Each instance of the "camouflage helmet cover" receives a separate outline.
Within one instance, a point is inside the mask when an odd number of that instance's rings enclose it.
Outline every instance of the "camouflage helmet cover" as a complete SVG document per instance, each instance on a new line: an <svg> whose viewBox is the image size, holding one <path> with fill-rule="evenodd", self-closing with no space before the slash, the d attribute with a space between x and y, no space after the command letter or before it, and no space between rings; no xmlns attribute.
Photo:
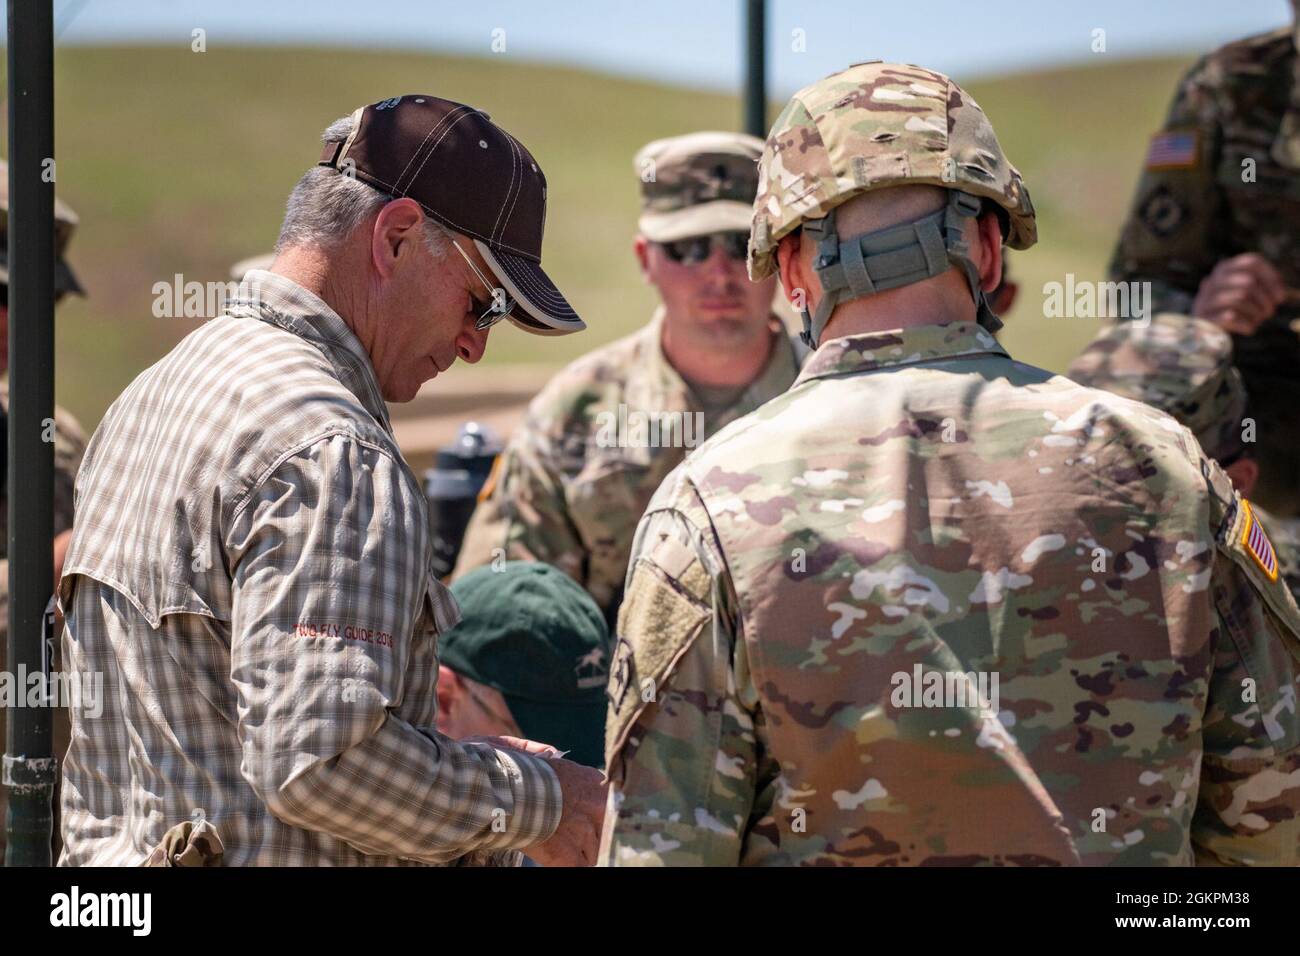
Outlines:
<svg viewBox="0 0 1300 956"><path fill-rule="evenodd" d="M1247 413L1248 397L1241 375L1233 365L1232 338L1208 320L1164 312L1155 316L1149 323L1117 322L1103 329L1070 366L1066 375L1077 382L1149 404L1167 413L1191 430L1206 453L1224 465L1245 451L1241 426Z"/></svg>
<svg viewBox="0 0 1300 956"><path fill-rule="evenodd" d="M1021 174L1007 160L983 111L970 96L945 75L916 66L873 61L855 65L798 91L775 121L761 157L749 248L749 274L755 281L775 271L774 252L779 240L809 220L820 219L846 200L875 189L904 184L930 184L993 200L1008 213L1007 244L1016 249L1029 248L1037 239L1034 210Z"/></svg>

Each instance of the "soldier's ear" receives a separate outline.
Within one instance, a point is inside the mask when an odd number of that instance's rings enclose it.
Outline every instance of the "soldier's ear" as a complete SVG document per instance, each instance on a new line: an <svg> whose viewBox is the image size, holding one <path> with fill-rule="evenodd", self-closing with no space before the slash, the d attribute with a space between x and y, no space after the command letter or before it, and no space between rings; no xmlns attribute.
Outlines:
<svg viewBox="0 0 1300 956"><path fill-rule="evenodd" d="M1000 222L997 216L990 212L978 217L976 224L980 247L976 258L982 287L985 292L993 292L1002 282L1002 238Z"/></svg>
<svg viewBox="0 0 1300 956"><path fill-rule="evenodd" d="M808 301L809 289L821 289L802 249L801 230L779 239L775 252L780 280L787 299L796 309L812 308L812 303Z"/></svg>
<svg viewBox="0 0 1300 956"><path fill-rule="evenodd" d="M634 242L634 252L644 280L648 283L652 281L649 269L649 240L639 232L635 237Z"/></svg>
<svg viewBox="0 0 1300 956"><path fill-rule="evenodd" d="M1251 458L1239 458L1224 468L1238 493L1247 498L1251 496L1258 481L1260 471L1258 462Z"/></svg>

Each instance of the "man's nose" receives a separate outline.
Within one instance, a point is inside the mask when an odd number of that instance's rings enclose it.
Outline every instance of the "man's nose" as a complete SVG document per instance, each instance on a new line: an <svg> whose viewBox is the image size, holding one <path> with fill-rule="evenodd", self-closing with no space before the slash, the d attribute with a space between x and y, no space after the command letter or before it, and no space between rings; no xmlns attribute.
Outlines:
<svg viewBox="0 0 1300 956"><path fill-rule="evenodd" d="M456 342L459 359L471 364L477 363L484 354L490 329L479 331L474 326L473 321L469 321L463 329Z"/></svg>
<svg viewBox="0 0 1300 956"><path fill-rule="evenodd" d="M720 246L715 246L708 257L701 266L708 280L716 284L731 284L747 278L744 262L732 259Z"/></svg>

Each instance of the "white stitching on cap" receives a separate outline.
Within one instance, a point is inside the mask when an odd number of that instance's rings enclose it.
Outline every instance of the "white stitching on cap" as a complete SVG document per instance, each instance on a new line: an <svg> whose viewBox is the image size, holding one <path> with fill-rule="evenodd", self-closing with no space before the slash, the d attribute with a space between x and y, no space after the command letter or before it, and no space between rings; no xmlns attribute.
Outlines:
<svg viewBox="0 0 1300 956"><path fill-rule="evenodd" d="M455 108L453 110L441 117L428 131L425 137L415 151L413 151L403 169L396 178L396 182L399 184L411 165L420 154L431 137L447 120L451 115L455 113ZM394 186L395 191L397 187Z"/></svg>
<svg viewBox="0 0 1300 956"><path fill-rule="evenodd" d="M524 180L522 155L523 151L523 146L511 137L510 140L515 154L518 158L518 168L520 172L519 183L519 187L511 203L511 208L502 227L502 235L513 217L513 213L519 197L522 193Z"/></svg>
<svg viewBox="0 0 1300 956"><path fill-rule="evenodd" d="M582 321L570 305L560 296L560 304L554 304L554 298L550 294L550 290L543 289L550 302L546 302L530 282L525 280L528 273L513 277L502 263L502 271L507 273L504 280L513 287L513 292L523 303L525 312L537 312L556 321Z"/></svg>
<svg viewBox="0 0 1300 956"><path fill-rule="evenodd" d="M437 149L445 138L459 122L468 116L476 114L480 111L472 110L471 111L459 117L444 131L430 148L420 166L411 177L411 184L419 176L428 160Z"/></svg>
<svg viewBox="0 0 1300 956"><path fill-rule="evenodd" d="M556 305L552 306L558 309L562 305L572 311L572 307L556 288L543 285L528 272L524 272L519 275L511 275L504 265L502 267L507 273L512 281L526 291L530 298L544 299Z"/></svg>
<svg viewBox="0 0 1300 956"><path fill-rule="evenodd" d="M531 297L542 299L555 303L557 307L561 304L567 306L567 302L557 290L541 284L540 280L525 272L517 276L512 276L512 280L526 288Z"/></svg>
<svg viewBox="0 0 1300 956"><path fill-rule="evenodd" d="M515 173L519 172L519 156L515 151L515 138L506 136L506 138L510 144L510 189L506 189L506 196L497 212L497 217L491 225L491 233L493 239L497 238L497 227L500 223L500 215L506 211L506 204L509 203L513 212L513 204L510 199L511 194L515 191ZM524 177L519 178L519 190L522 194L524 190ZM506 215L506 225L510 225L510 216ZM499 232L506 233L506 226L502 226Z"/></svg>
<svg viewBox="0 0 1300 956"><path fill-rule="evenodd" d="M494 221L493 229L491 234L494 241L496 240L498 233L497 227L501 220L502 213L505 211L506 205L510 200L511 194L514 188L515 179L519 166L515 144L512 137L507 136L511 151L512 166L510 183L505 197ZM522 191L522 177L520 177L520 191ZM509 223L509 216L506 216L506 223Z"/></svg>
<svg viewBox="0 0 1300 956"><path fill-rule="evenodd" d="M443 213L437 211L423 202L412 197L403 197L413 199L430 215L438 221L470 236L485 242L492 243L491 237L484 237L471 228L459 224ZM535 254L530 251L519 248L503 241L498 241L494 244L524 258L530 258ZM379 177L362 170L357 175L365 177L385 187L395 199L395 187Z"/></svg>
<svg viewBox="0 0 1300 956"><path fill-rule="evenodd" d="M532 293L545 296L553 296L559 293L555 290L540 284L540 280L536 279L529 271L522 271L517 275L511 274L510 270L503 265L503 269L511 279Z"/></svg>
<svg viewBox="0 0 1300 956"><path fill-rule="evenodd" d="M396 181L399 185L411 165L420 154L431 137L460 110L469 108L463 105L458 105L442 117L430 129L418 148L412 154ZM399 190L399 186L393 186L393 190Z"/></svg>
<svg viewBox="0 0 1300 956"><path fill-rule="evenodd" d="M509 278L530 300L534 300L551 312L562 314L566 313L576 315L570 304L555 290L534 284L532 277L526 274L515 276L507 273Z"/></svg>

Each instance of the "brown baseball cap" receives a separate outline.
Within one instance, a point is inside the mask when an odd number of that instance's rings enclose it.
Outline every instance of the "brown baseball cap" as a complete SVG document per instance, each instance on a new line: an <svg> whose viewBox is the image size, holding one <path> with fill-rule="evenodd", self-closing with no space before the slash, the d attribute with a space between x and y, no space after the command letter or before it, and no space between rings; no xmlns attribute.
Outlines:
<svg viewBox="0 0 1300 956"><path fill-rule="evenodd" d="M426 214L444 226L471 237L504 291L517 303L509 319L519 327L536 334L557 335L580 331L586 326L540 265L546 206L546 179L535 159L520 142L490 121L488 114L466 105L429 95L403 95L357 109L352 133L344 142L325 145L319 165L332 167L396 198L407 197L418 201Z"/></svg>

